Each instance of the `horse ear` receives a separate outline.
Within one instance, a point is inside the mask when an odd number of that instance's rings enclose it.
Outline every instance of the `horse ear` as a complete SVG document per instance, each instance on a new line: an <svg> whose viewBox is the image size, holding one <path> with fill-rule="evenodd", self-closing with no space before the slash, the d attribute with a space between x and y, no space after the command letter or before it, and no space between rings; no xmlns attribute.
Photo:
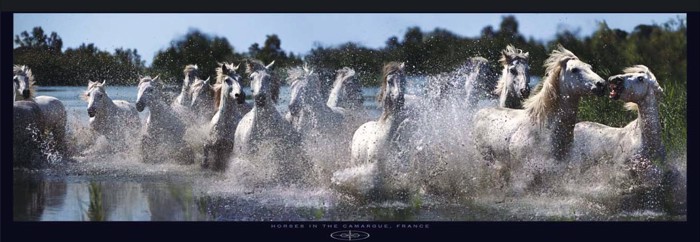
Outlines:
<svg viewBox="0 0 700 242"><path fill-rule="evenodd" d="M567 62L575 58L571 57L568 57L566 58L565 58L560 61L560 65L562 66L566 65Z"/></svg>
<svg viewBox="0 0 700 242"><path fill-rule="evenodd" d="M405 66L405 62L402 62L399 66L400 69L403 70Z"/></svg>
<svg viewBox="0 0 700 242"><path fill-rule="evenodd" d="M159 80L159 73L156 77L152 78L152 82L153 81Z"/></svg>
<svg viewBox="0 0 700 242"><path fill-rule="evenodd" d="M271 62L266 66L264 67L267 69L269 69L275 62L275 60L274 60Z"/></svg>
<svg viewBox="0 0 700 242"><path fill-rule="evenodd" d="M194 66L194 69L198 69L198 65L196 63Z"/></svg>
<svg viewBox="0 0 700 242"><path fill-rule="evenodd" d="M233 66L232 68L234 72L238 70L241 64L239 63L238 65L234 66L233 65L233 63L231 63L231 66Z"/></svg>
<svg viewBox="0 0 700 242"><path fill-rule="evenodd" d="M525 52L527 53L524 53L524 55L527 59L529 56L529 52Z"/></svg>
<svg viewBox="0 0 700 242"><path fill-rule="evenodd" d="M224 74L227 74L229 71L228 67L224 62L222 65L221 63L221 68Z"/></svg>
<svg viewBox="0 0 700 242"><path fill-rule="evenodd" d="M103 79L103 81L101 85L104 86L106 84L106 80Z"/></svg>
<svg viewBox="0 0 700 242"><path fill-rule="evenodd" d="M210 79L210 75L204 82L204 84L209 84Z"/></svg>

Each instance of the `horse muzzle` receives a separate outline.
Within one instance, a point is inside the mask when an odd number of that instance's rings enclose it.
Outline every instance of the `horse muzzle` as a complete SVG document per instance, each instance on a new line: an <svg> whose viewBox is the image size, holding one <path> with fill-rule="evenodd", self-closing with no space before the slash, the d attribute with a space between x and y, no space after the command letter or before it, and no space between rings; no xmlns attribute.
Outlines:
<svg viewBox="0 0 700 242"><path fill-rule="evenodd" d="M260 106L265 106L265 105L267 101L265 96L263 95L258 95L260 96L256 96L254 97L255 103L255 105Z"/></svg>
<svg viewBox="0 0 700 242"><path fill-rule="evenodd" d="M238 105L239 104L244 104L245 102L245 98L246 98L244 93L242 91L239 95L239 93L234 94L234 98L236 99Z"/></svg>
<svg viewBox="0 0 700 242"><path fill-rule="evenodd" d="M142 112L144 110L145 106L145 104L141 102L137 102L136 104L136 108L138 112Z"/></svg>
<svg viewBox="0 0 700 242"><path fill-rule="evenodd" d="M524 88L520 90L520 93L522 98L525 98L529 97L530 93L530 92L529 88Z"/></svg>
<svg viewBox="0 0 700 242"><path fill-rule="evenodd" d="M623 79L620 77L614 77L609 79L608 88L610 89L609 98L614 100L618 100L624 90Z"/></svg>
<svg viewBox="0 0 700 242"><path fill-rule="evenodd" d="M95 116L96 112L94 108L88 108L87 111L89 117L91 118Z"/></svg>
<svg viewBox="0 0 700 242"><path fill-rule="evenodd" d="M597 96L603 96L605 92L605 86L604 82L595 82L595 86L592 89L593 94Z"/></svg>

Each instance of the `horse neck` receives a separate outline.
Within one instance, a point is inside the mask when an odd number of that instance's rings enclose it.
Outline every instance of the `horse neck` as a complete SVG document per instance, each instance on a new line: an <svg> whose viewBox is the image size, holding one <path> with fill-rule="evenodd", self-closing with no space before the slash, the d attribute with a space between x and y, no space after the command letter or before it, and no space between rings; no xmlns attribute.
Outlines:
<svg viewBox="0 0 700 242"><path fill-rule="evenodd" d="M651 94L646 96L643 100L638 103L638 116L636 128L641 135L642 145L642 154L644 157L655 158L663 158L664 147L661 138L661 125L659 113L658 102L655 95Z"/></svg>
<svg viewBox="0 0 700 242"><path fill-rule="evenodd" d="M172 110L169 105L167 105L164 101L160 99L155 99L157 100L152 101L148 107L149 109L149 119L157 119L161 117L164 117L172 111Z"/></svg>
<svg viewBox="0 0 700 242"><path fill-rule="evenodd" d="M183 84L181 90L180 96L181 96L180 102L182 102L179 104L185 105L185 104L190 102L191 100L190 89L191 91L191 84L197 79L191 80L188 78L190 77L186 75L184 81L183 79Z"/></svg>
<svg viewBox="0 0 700 242"><path fill-rule="evenodd" d="M405 114L402 107L398 107L394 101L388 102L390 101L385 101L384 109L380 118L379 123L386 125L390 125L389 126L392 133L405 118Z"/></svg>
<svg viewBox="0 0 700 242"><path fill-rule="evenodd" d="M116 113L118 109L117 105L115 104L114 104L113 100L106 95L106 93L104 93L103 99L104 97L103 103L105 111L105 115L99 115L94 118L98 120L104 119L107 119L107 117Z"/></svg>
<svg viewBox="0 0 700 242"><path fill-rule="evenodd" d="M222 98L221 98L219 107L217 111L219 114L220 118L232 118L236 117L240 114L237 109L237 105L234 102L236 101L233 99L229 99L225 97L226 96L222 94Z"/></svg>
<svg viewBox="0 0 700 242"><path fill-rule="evenodd" d="M330 93L326 105L330 107L338 107L340 100L340 93L342 89L343 85L342 84L342 78L338 80L336 80Z"/></svg>
<svg viewBox="0 0 700 242"><path fill-rule="evenodd" d="M507 80L500 80L504 82L499 97L499 106L502 107L513 108L517 108L521 106L521 104L518 100L516 96L511 93L511 88L509 84L508 85Z"/></svg>
<svg viewBox="0 0 700 242"><path fill-rule="evenodd" d="M556 158L560 160L568 155L570 146L573 142L573 133L576 121L580 96L570 96L566 98L560 96L558 102L554 105L556 105L547 119L548 121L547 127L552 131L550 135L552 135L551 140L553 143L555 159Z"/></svg>

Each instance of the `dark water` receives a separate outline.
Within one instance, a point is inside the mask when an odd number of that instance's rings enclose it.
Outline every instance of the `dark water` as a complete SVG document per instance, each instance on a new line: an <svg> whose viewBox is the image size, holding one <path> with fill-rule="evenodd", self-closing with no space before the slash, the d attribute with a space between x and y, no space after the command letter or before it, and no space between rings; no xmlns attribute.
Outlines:
<svg viewBox="0 0 700 242"><path fill-rule="evenodd" d="M554 220L558 221L583 220L643 220L686 220L685 210L670 212L657 207L628 209L607 209L604 202L574 196L560 195L530 195L517 199L504 199L496 195L461 196L421 193L399 201L375 201L361 202L347 199L323 183L310 187L266 186L252 186L238 181L242 171L228 171L224 174L201 170L195 165L186 166L167 164L143 164L136 160L132 154L126 154L73 157L63 157L64 161L42 170L15 169L13 176L13 218L17 221L296 221L485 221ZM87 125L86 103L79 98L85 87L48 87L38 89L38 95L49 95L59 98L68 109L70 130L80 130ZM108 87L107 92L112 99L120 99L134 102L136 98L136 87ZM378 116L380 111L374 102L377 88L364 88L365 106L372 117ZM289 91L285 86L282 90L278 111L285 112ZM686 156L675 158L685 165ZM140 114L144 122L148 111ZM442 179L457 179L450 177Z"/></svg>

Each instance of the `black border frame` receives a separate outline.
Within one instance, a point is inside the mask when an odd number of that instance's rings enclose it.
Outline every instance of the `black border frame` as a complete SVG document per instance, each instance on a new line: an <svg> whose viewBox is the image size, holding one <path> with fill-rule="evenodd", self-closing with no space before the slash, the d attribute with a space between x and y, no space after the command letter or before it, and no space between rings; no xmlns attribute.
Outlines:
<svg viewBox="0 0 700 242"><path fill-rule="evenodd" d="M700 43L698 36L700 23L700 3L671 0L640 3L625 1L589 0L582 4L551 3L551 0L462 2L463 6L454 6L454 1L438 0L423 3L387 2L380 3L364 0L345 1L323 5L317 1L302 1L275 3L271 0L223 3L217 3L212 0L199 0L188 5L160 0L154 1L138 1L134 0L85 2L77 0L54 1L48 0L26 0L22 1L1 1L0 27L2 44L0 50L0 74L2 79L8 78L11 72L12 48L13 13L28 12L44 13L57 12L126 12L130 13L191 12L212 13L227 12L301 12L310 13L333 12L380 12L385 13L408 12L433 13L543 13L560 12L591 13L652 13L675 12L688 14L688 43L696 43ZM106 240L111 241L180 239L185 240L208 240L212 239L235 240L245 237L257 240L279 239L333 241L329 234L342 229L271 229L269 222L41 222L14 222L12 216L12 167L9 161L12 145L9 139L12 122L8 117L11 112L9 89L0 93L0 110L2 114L0 121L0 154L2 158L0 177L2 195L0 200L2 229L1 240L28 240L83 241ZM688 205L686 222L409 222L413 224L429 224L430 229L395 230L379 229L361 229L371 234L371 238L364 241L403 240L460 240L464 241L538 239L546 241L565 240L605 241L609 240L666 241L699 240L698 229L698 166L694 161L694 154L688 152ZM691 44L688 48L688 80L698 80L698 45ZM688 127L688 150L692 151L694 128ZM316 225L327 224L327 222L294 222L294 224ZM375 224L372 222L331 222L335 224ZM695 82L689 81L687 90L694 90ZM688 107L698 101L690 95ZM692 120L693 113L689 112L688 121Z"/></svg>

